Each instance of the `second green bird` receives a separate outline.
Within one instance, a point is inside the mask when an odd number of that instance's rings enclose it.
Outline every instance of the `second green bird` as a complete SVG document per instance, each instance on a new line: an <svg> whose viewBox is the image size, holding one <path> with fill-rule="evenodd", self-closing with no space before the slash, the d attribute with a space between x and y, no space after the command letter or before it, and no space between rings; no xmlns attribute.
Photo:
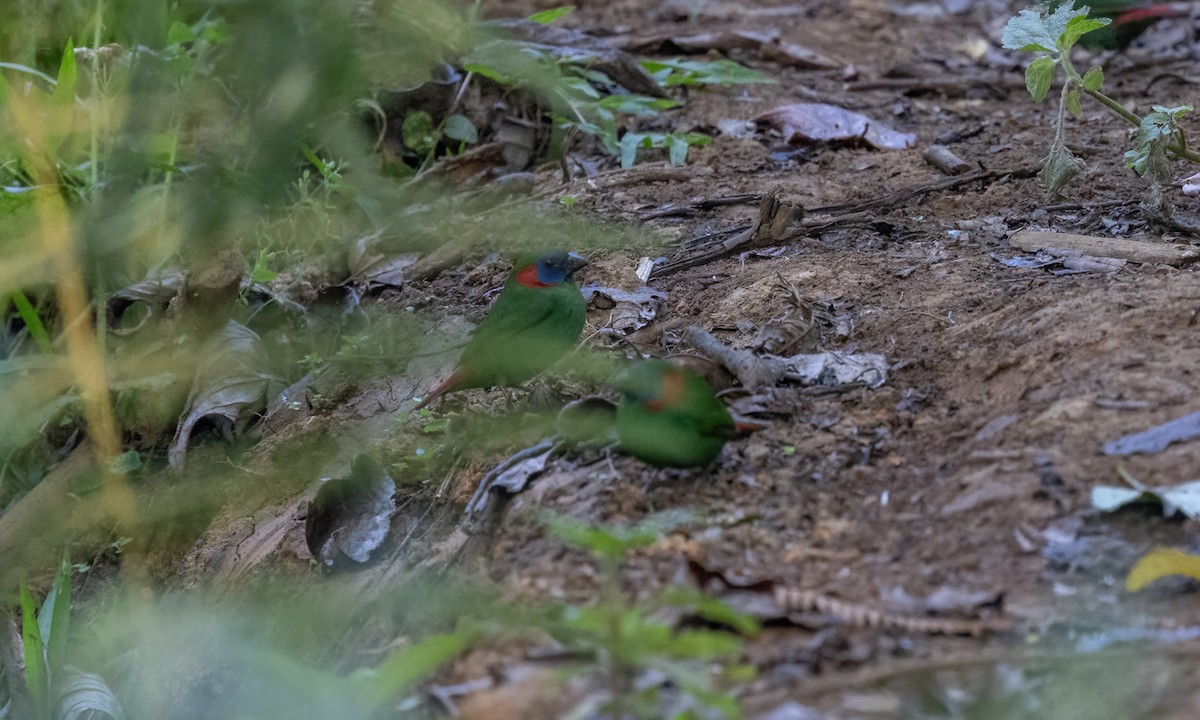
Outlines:
<svg viewBox="0 0 1200 720"><path fill-rule="evenodd" d="M691 371L661 360L650 360L636 365L619 375L615 384L622 394L617 413L616 423L621 449L649 464L662 467L693 467L706 465L716 459L725 443L735 430L735 424L726 408L703 379Z"/></svg>

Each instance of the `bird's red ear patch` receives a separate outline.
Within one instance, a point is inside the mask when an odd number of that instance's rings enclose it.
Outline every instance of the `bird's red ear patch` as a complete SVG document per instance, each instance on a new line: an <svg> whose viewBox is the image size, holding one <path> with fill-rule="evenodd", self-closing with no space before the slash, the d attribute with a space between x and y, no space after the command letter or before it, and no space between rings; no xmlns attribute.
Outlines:
<svg viewBox="0 0 1200 720"><path fill-rule="evenodd" d="M643 403L647 410L656 412L677 406L682 403L685 394L686 378L683 372L679 370L670 370L663 375L660 395Z"/></svg>
<svg viewBox="0 0 1200 720"><path fill-rule="evenodd" d="M538 276L537 266L536 263L525 266L514 273L515 280L523 286L529 288L547 288L556 285L556 283L545 283L541 282Z"/></svg>

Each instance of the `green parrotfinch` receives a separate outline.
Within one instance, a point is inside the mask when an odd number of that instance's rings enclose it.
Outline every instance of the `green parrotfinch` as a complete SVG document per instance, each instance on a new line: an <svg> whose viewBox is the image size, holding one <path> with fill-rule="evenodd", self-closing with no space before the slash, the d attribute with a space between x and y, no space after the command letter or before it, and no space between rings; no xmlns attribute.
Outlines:
<svg viewBox="0 0 1200 720"><path fill-rule="evenodd" d="M716 397L708 384L694 372L661 360L651 360L639 363L620 374L615 383L622 395L617 411L616 423L620 446L624 451L651 465L678 468L702 466L713 461L735 429L735 424L723 403Z"/></svg>
<svg viewBox="0 0 1200 720"><path fill-rule="evenodd" d="M517 386L542 372L572 350L578 341L585 321L586 302L572 278L574 273L586 264L586 260L577 254L557 250L518 260L498 297L485 317L476 328L450 377L428 393L415 409L423 408L443 394L469 388L489 388L497 386Z"/></svg>

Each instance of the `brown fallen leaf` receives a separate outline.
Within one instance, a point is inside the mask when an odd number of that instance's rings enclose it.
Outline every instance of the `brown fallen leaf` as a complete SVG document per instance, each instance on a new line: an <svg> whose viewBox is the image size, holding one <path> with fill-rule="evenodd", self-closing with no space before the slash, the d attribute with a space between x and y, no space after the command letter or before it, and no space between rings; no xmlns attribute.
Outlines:
<svg viewBox="0 0 1200 720"><path fill-rule="evenodd" d="M168 452L169 466L181 470L192 430L199 421L206 418L220 418L236 435L265 408L269 385L279 379L267 369L268 361L259 336L244 325L230 320L222 330L209 339L199 351L200 362L195 373L188 402Z"/></svg>
<svg viewBox="0 0 1200 720"><path fill-rule="evenodd" d="M606 325L622 335L627 335L640 329L653 321L662 309L668 297L667 293L647 287L641 287L633 291L627 291L619 288L596 286L587 286L581 289L590 306L608 314Z"/></svg>
<svg viewBox="0 0 1200 720"><path fill-rule="evenodd" d="M725 52L732 50L758 51L764 59L776 61L782 65L804 69L840 69L842 64L809 48L782 40L777 32L762 32L746 30L720 30L689 35L677 35L673 33L660 33L642 36L625 36L606 39L608 43L623 50L650 53L670 54L678 52L693 53L702 53L714 50Z"/></svg>
<svg viewBox="0 0 1200 720"><path fill-rule="evenodd" d="M107 313L107 322L111 332L116 335L129 335L142 328L155 313L168 308L169 303L181 293L185 285L185 278L182 272L172 270L154 278L149 278L113 293L109 298L106 309ZM145 311L128 325L121 324L123 313L136 304Z"/></svg>
<svg viewBox="0 0 1200 720"><path fill-rule="evenodd" d="M377 461L365 454L361 454L354 460L348 477L329 479L323 484L308 508L305 526L305 539L313 558L327 567L362 565L369 560L373 552L381 546L390 528L390 518L395 509L393 498L396 488L394 481Z"/></svg>
<svg viewBox="0 0 1200 720"><path fill-rule="evenodd" d="M754 121L769 124L781 130L787 143L863 142L874 148L898 150L912 147L916 142L915 134L899 132L862 114L824 103L797 103L778 107L757 116Z"/></svg>

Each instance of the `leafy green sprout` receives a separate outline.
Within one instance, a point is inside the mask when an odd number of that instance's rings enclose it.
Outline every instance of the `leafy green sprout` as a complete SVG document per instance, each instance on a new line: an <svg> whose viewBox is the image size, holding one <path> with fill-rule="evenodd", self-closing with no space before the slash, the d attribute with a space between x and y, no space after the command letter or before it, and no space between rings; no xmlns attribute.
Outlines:
<svg viewBox="0 0 1200 720"><path fill-rule="evenodd" d="M1144 175L1147 171L1151 152L1156 145L1169 144L1177 139L1180 144L1185 142L1179 123L1184 115L1193 111L1192 104L1169 107L1156 104L1152 106L1153 112L1143 118L1138 130L1137 147L1126 152L1127 166Z"/></svg>
<svg viewBox="0 0 1200 720"><path fill-rule="evenodd" d="M307 372L317 370L326 364L325 358L319 353L313 352L307 354L297 361L301 369Z"/></svg>
<svg viewBox="0 0 1200 720"><path fill-rule="evenodd" d="M567 644L592 651L608 686L607 714L614 718L660 718L661 702L657 688L637 689L637 679L642 670L661 671L694 705L678 717L709 716L698 708L706 708L728 718L742 717L736 698L719 688L718 682L750 681L754 670L730 663L741 651L741 639L733 633L707 628L678 630L660 618L660 611L669 606L686 609L705 621L728 628L741 635L754 635L759 623L693 588L671 587L642 603L627 599L620 586L620 568L632 553L657 541L666 530L692 519L688 511L667 511L630 526L590 525L561 515L547 514L544 519L550 532L574 547L588 551L599 561L602 592L596 605L566 607L552 633Z"/></svg>
<svg viewBox="0 0 1200 720"><path fill-rule="evenodd" d="M253 264L249 269L248 275L251 281L255 283L268 283L274 280L278 277L278 273L270 269L278 253L262 248L256 253Z"/></svg>
<svg viewBox="0 0 1200 720"><path fill-rule="evenodd" d="M1054 139L1040 175L1050 195L1056 198L1085 165L1068 149L1065 139L1065 119L1068 114L1077 117L1082 113L1081 94L1085 94L1139 129L1137 147L1126 154L1128 166L1143 175L1147 170L1146 160L1156 146L1174 156L1200 163L1200 155L1189 149L1177 122L1183 114L1192 110L1190 104L1171 108L1155 105L1153 114L1141 118L1101 91L1104 80L1103 70L1095 65L1081 75L1070 60L1071 51L1082 36L1109 25L1111 19L1089 17L1090 8L1083 6L1076 7L1073 0L1068 0L1052 10L1046 5L1024 9L1007 23L1001 40L1005 48L1043 54L1026 67L1025 85L1036 103L1046 98L1053 83L1056 69L1061 67L1065 77L1056 118Z"/></svg>
<svg viewBox="0 0 1200 720"><path fill-rule="evenodd" d="M472 122L464 115L457 113L447 116L440 125L435 125L432 118L427 112L418 110L407 113L402 122L402 134L405 147L424 158L417 172L423 171L430 167L436 159L437 148L448 140L458 142L457 149L448 151L447 155L460 154L469 146L478 142L478 131Z"/></svg>
<svg viewBox="0 0 1200 720"><path fill-rule="evenodd" d="M623 168L632 167L640 149L667 149L669 162L673 166L680 166L685 162L690 147L705 146L711 143L712 137L699 133L641 133L627 132L620 140L620 163Z"/></svg>

